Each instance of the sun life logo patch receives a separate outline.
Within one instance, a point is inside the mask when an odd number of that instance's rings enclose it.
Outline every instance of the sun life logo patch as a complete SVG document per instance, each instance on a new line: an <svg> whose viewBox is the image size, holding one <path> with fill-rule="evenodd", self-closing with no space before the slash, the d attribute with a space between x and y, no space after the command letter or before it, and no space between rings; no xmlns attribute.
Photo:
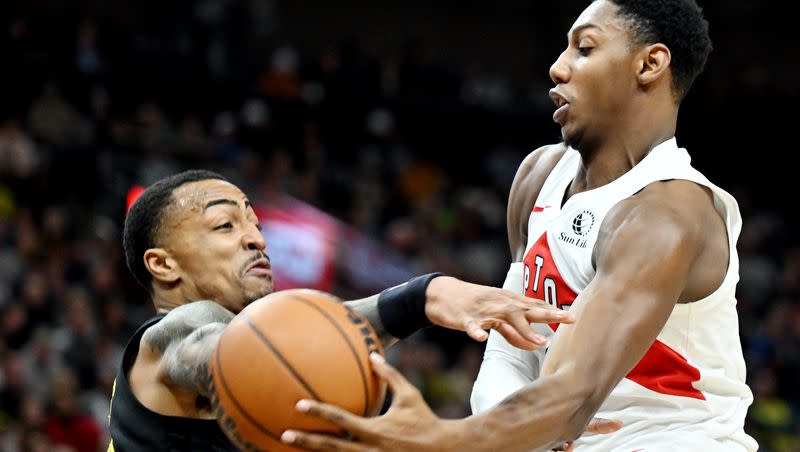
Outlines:
<svg viewBox="0 0 800 452"><path fill-rule="evenodd" d="M572 222L572 228L575 234L582 237L587 235L591 229L595 221L595 215L590 211L584 210L575 217Z"/></svg>

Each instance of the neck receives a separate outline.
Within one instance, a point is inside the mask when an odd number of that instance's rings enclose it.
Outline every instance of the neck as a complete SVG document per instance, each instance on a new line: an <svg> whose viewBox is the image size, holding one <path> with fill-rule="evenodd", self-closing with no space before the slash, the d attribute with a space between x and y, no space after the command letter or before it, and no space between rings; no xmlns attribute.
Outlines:
<svg viewBox="0 0 800 452"><path fill-rule="evenodd" d="M153 292L152 299L157 311L159 314L166 313L177 307L181 306L191 301L201 299L201 297L193 296L188 296L181 290L177 287L172 287L166 288L155 286Z"/></svg>
<svg viewBox="0 0 800 452"><path fill-rule="evenodd" d="M175 308L181 306L181 304L168 303L159 298L153 297L153 302L155 306L157 314L165 314L169 312Z"/></svg>
<svg viewBox="0 0 800 452"><path fill-rule="evenodd" d="M568 190L567 197L580 192L590 190L608 184L628 172L646 156L654 147L672 138L675 134L677 119L677 105L672 108L648 108L643 113L639 111L627 118L620 121L621 129L608 131L595 143L577 148L582 157L582 163L575 178Z"/></svg>

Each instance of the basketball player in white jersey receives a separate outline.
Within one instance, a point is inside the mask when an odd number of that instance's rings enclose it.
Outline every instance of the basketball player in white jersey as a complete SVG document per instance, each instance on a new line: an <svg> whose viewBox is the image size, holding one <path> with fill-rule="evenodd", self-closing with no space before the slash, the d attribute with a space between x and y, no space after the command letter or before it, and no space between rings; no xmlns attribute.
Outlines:
<svg viewBox="0 0 800 452"><path fill-rule="evenodd" d="M739 340L735 293L739 267L735 246L742 220L735 200L692 167L687 151L677 146L675 135L679 106L696 76L701 72L711 47L707 24L694 0L596 0L586 8L568 32L568 45L549 70L555 86L550 93L557 107L553 118L560 126L564 142L536 150L521 164L511 190L508 213L509 240L514 260L504 287L575 312L577 323L542 329L551 336L550 348L540 353L520 351L492 332L471 400L475 415L463 420L442 420L433 415L413 388L397 372L376 360L375 369L386 377L396 394L392 409L383 417L365 420L314 402L302 401L297 408L336 423L352 433L354 440L346 441L290 431L284 440L310 449L350 451L375 450L432 451L517 451L546 450L572 440L578 452L755 451L758 444L742 430L752 395L745 383L745 366ZM607 435L582 434L593 415L622 421L622 429Z"/></svg>

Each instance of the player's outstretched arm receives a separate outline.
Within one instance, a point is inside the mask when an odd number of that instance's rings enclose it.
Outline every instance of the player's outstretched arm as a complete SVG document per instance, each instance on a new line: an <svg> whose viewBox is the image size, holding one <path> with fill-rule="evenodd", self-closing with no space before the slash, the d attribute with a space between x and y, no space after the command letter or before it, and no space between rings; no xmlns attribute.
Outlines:
<svg viewBox="0 0 800 452"><path fill-rule="evenodd" d="M391 294L404 290L404 286L388 289L381 294L362 299L345 302L346 305L365 316L370 322L385 346L389 345L417 330L419 327L432 324L455 330L465 331L469 336L478 341L484 341L489 337L485 329L494 329L504 336L510 343L518 347L530 350L542 347L547 339L531 330L530 323L574 323L574 316L567 312L559 310L539 300L533 300L503 289L465 282L453 277L439 276L431 279L424 290L419 295L424 306L419 309L412 307L408 309L381 309L380 304L405 303L404 297ZM380 300L388 294L392 299Z"/></svg>
<svg viewBox="0 0 800 452"><path fill-rule="evenodd" d="M208 362L223 330L235 315L212 301L197 301L173 309L159 322L147 330L142 338L142 345L146 346L149 352L161 360L156 367L159 378L166 384L178 386L206 397L209 395L210 377Z"/></svg>
<svg viewBox="0 0 800 452"><path fill-rule="evenodd" d="M303 401L297 408L339 425L354 435L350 441L298 432L288 432L283 440L313 450L369 451L383 450L428 451L516 451L547 450L578 438L588 426L594 414L612 389L640 360L659 333L684 289L704 239L699 224L690 224L693 217L665 206L653 204L617 207L604 221L596 251L597 275L572 306L577 318L575 325L562 325L554 337L540 379L508 397L488 412L462 420L444 420L433 415L422 399L414 394L413 387L398 374L388 379L397 396L389 413L378 418L361 418L338 409L311 401Z"/></svg>
<svg viewBox="0 0 800 452"><path fill-rule="evenodd" d="M282 441L304 449L325 451L334 450L346 452L363 452L407 450L416 451L475 451L504 450L497 448L465 447L463 440L463 421L440 419L428 408L420 392L398 371L387 363L380 354L372 354L371 359L374 371L387 381L393 396L393 402L387 414L379 418L366 419L354 415L340 408L307 400L298 402L298 410L330 421L348 431L357 433L353 440L344 440L326 435L305 433L296 431L287 431L282 436ZM594 418L586 428L587 432L606 434L618 430L621 426L621 422ZM399 437L402 433L398 429L405 429L410 433L408 443ZM562 444L553 450L572 450L572 444ZM384 441L391 436L391 442ZM473 434L481 432L469 432Z"/></svg>
<svg viewBox="0 0 800 452"><path fill-rule="evenodd" d="M414 283L387 290L378 295L345 303L369 319L385 346L405 337L421 327L432 323L446 328L464 331L472 338L481 342L488 339L487 329L493 329L502 335L513 346L527 350L535 350L544 345L545 339L530 329L530 323L570 323L574 321L573 317L543 303L506 290L469 283L453 278L441 276L429 280L425 289L412 297L406 297L402 292ZM526 243L527 223L533 204L547 175L567 149L562 144L544 146L532 152L521 164L511 188L507 212L509 239L513 261L522 261ZM393 304L399 298L401 309L380 310L379 299L388 295ZM413 301L402 307L403 301Z"/></svg>

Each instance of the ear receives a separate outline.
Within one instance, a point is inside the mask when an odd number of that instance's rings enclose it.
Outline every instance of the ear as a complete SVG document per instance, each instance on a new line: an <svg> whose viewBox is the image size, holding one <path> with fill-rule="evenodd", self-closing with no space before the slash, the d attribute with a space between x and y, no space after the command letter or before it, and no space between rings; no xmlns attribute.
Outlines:
<svg viewBox="0 0 800 452"><path fill-rule="evenodd" d="M172 257L168 251L162 248L152 248L145 251L144 256L144 262L146 267L151 274L154 280L168 284L176 282L180 276L179 272L180 268L176 260Z"/></svg>
<svg viewBox="0 0 800 452"><path fill-rule="evenodd" d="M657 43L645 47L640 53L641 57L638 61L639 69L637 78L640 85L644 86L649 85L665 76L670 65L671 61L671 54L668 47L662 44Z"/></svg>

